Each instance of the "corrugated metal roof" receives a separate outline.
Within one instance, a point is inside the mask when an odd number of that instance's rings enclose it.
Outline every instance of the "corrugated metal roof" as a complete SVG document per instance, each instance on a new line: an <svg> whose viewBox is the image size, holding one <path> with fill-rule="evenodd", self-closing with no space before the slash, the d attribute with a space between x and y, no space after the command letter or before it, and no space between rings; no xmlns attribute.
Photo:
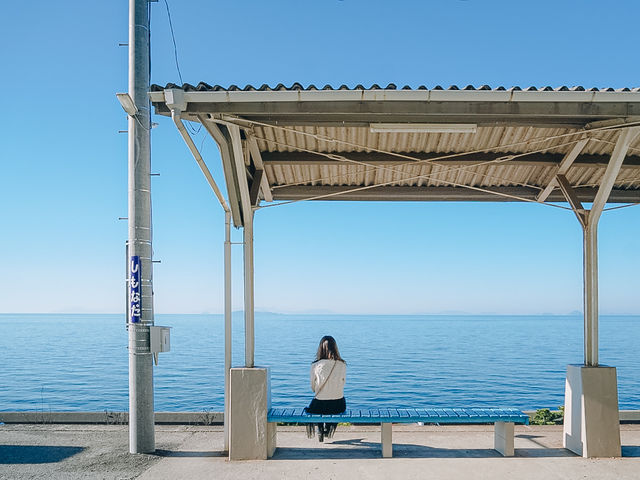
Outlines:
<svg viewBox="0 0 640 480"><path fill-rule="evenodd" d="M235 91L298 91L337 90L448 90L453 91L458 90L475 91L543 91L547 92L551 91L562 92L570 91L615 92L640 92L640 87L625 87L616 89L611 87L604 88L576 86L559 86L555 87L547 86L540 87L532 86L525 87L515 86L507 88L503 86L493 87L486 85L477 86L469 85L463 87L455 85L444 87L439 85L429 88L424 85L413 87L406 85L399 87L393 83L382 86L378 84L371 84L368 88L361 84L351 87L344 84L336 87L327 84L322 87L317 87L313 84L306 86L296 82L288 86L280 83L275 86L264 84L258 87L251 85L240 87L236 85L225 87L218 85L210 85L204 82L200 82L196 86L186 83L181 86L170 82L164 86L155 84L151 85L151 91L162 91L166 89L181 89L187 92L197 92L212 91L216 92Z"/></svg>

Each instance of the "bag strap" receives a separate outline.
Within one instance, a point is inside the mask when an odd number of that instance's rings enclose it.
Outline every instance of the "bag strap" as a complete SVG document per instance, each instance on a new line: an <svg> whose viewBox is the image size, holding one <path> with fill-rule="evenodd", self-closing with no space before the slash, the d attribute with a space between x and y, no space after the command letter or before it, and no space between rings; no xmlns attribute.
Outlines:
<svg viewBox="0 0 640 480"><path fill-rule="evenodd" d="M322 390L326 384L335 368L336 364L337 364L337 360L334 360L334 363L329 374L318 390L317 390L315 394L316 398L317 396Z"/></svg>

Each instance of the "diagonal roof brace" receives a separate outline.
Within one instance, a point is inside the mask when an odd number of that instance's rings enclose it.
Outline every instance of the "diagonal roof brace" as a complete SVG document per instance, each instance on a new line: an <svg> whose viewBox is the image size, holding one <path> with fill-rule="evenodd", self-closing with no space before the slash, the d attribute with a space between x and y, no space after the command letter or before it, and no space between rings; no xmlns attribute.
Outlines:
<svg viewBox="0 0 640 480"><path fill-rule="evenodd" d="M240 128L236 125L232 124L226 124L230 135L231 149L231 161L235 169L237 177L237 184L244 227L244 220L253 216L253 207L250 198L250 186L248 181L247 170L245 164Z"/></svg>
<svg viewBox="0 0 640 480"><path fill-rule="evenodd" d="M576 143L569 153L562 160L558 168L557 175L553 178L544 190L540 193L536 199L539 202L544 202L552 192L555 187L558 186L557 181L557 176L558 174L564 176L568 171L573 163L589 141L589 138L583 138Z"/></svg>
<svg viewBox="0 0 640 480"><path fill-rule="evenodd" d="M261 175L261 179L256 179L253 181L259 185L263 195L264 200L267 202L273 202L273 198L270 186L267 177L264 173L264 164L256 139L253 135L248 135L247 143L252 159L257 171L263 172Z"/></svg>
<svg viewBox="0 0 640 480"><path fill-rule="evenodd" d="M582 205L575 191L565 176L566 172L588 140L584 139L578 142L562 162L556 175L544 191L538 196L537 201L547 192L545 198L550 194L554 186L558 186L583 227L585 228L589 225L596 225L608 200L618 174L630 145L640 133L640 127L630 127L622 130L618 139L595 197L590 210L586 210Z"/></svg>
<svg viewBox="0 0 640 480"><path fill-rule="evenodd" d="M226 214L231 212L224 198L203 158L185 127L181 115L187 105L184 99L184 91L174 89L165 91L165 100L167 105L171 110L171 116L178 130L188 147L221 205Z"/></svg>
<svg viewBox="0 0 640 480"><path fill-rule="evenodd" d="M630 145L637 138L640 133L640 128L639 126L622 129L612 153L611 158L603 177L597 193L592 205L589 221L591 223L597 223L607 201Z"/></svg>
<svg viewBox="0 0 640 480"><path fill-rule="evenodd" d="M232 160L233 154L231 146L231 139L225 126L220 127L216 124L206 120L204 116L198 115L200 122L218 145L220 151L229 200L234 225L237 227L243 227L243 219L241 209L237 177L233 161Z"/></svg>

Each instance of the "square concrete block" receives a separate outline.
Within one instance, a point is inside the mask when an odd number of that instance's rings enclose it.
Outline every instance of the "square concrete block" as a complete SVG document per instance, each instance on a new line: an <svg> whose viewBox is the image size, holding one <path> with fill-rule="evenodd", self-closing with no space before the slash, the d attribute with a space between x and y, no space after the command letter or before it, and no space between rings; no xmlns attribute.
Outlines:
<svg viewBox="0 0 640 480"><path fill-rule="evenodd" d="M565 394L565 410L563 434L563 443L564 447L584 457L621 457L621 449L616 371L615 367L600 366L596 367L590 367L582 365L568 365L567 372Z"/></svg>
<svg viewBox="0 0 640 480"><path fill-rule="evenodd" d="M229 460L268 459L268 435L267 412L270 405L269 378L268 368L231 368L230 372L229 423Z"/></svg>

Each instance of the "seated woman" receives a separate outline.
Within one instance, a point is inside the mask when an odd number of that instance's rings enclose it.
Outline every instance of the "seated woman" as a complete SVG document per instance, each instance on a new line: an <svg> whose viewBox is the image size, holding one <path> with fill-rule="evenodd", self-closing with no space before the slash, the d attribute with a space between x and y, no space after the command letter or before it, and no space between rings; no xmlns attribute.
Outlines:
<svg viewBox="0 0 640 480"><path fill-rule="evenodd" d="M305 409L307 413L316 414L340 414L346 410L346 403L343 392L346 378L346 363L340 356L335 339L331 336L323 336L320 342L315 360L312 364L310 373L311 387L315 395L309 406ZM321 423L317 425L319 442L323 442L325 436L331 439L338 423ZM307 427L307 437L312 438L314 434L314 425L310 423Z"/></svg>

